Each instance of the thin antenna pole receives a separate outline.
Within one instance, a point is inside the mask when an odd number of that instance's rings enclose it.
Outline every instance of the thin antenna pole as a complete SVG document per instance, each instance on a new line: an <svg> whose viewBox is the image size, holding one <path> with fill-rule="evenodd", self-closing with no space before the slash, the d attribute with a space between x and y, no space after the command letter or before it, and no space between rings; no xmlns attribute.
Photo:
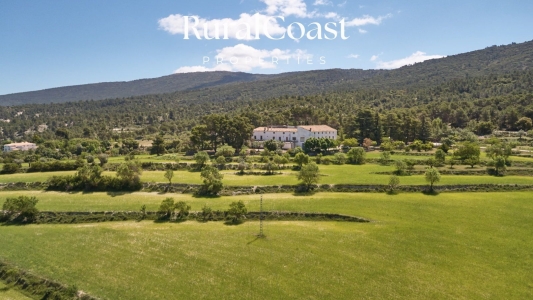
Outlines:
<svg viewBox="0 0 533 300"><path fill-rule="evenodd" d="M261 193L260 202L260 229L258 237L264 237L263 228L263 196Z"/></svg>

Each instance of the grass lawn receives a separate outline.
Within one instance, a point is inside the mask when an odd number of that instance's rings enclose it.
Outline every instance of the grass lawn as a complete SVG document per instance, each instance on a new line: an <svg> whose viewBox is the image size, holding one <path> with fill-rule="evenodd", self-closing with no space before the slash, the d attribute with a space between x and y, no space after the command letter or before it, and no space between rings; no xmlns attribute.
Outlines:
<svg viewBox="0 0 533 300"><path fill-rule="evenodd" d="M0 299L5 300L25 300L32 299L17 291L17 290L5 285L5 284L0 281Z"/></svg>
<svg viewBox="0 0 533 300"><path fill-rule="evenodd" d="M122 222L93 224L6 226L0 228L2 242L0 257L32 272L69 284L100 297L110 299L188 299L195 298L218 299L428 299L531 299L533 295L533 217L533 192L515 192L511 193L449 193L433 196L418 194L342 194L326 193L305 197L286 194L265 195L265 206L269 209L342 213L371 218L373 223L309 222L265 222L266 239L255 239L258 222L247 222L239 226L226 226L219 222L204 223L188 222L177 224L146 222ZM206 202L214 207L239 199L247 201L249 206L257 208L258 196L226 197L215 199L196 199L188 196L194 210ZM47 200L40 196L39 208L62 206L56 195ZM112 205L118 198L101 194L102 204ZM88 197L80 195L76 202L82 206ZM137 194L126 196L133 202Z"/></svg>
<svg viewBox="0 0 533 300"><path fill-rule="evenodd" d="M384 166L372 164L367 164L363 165L319 165L322 176L320 182L322 184L357 184L361 185L372 184L388 184L389 175L371 174L375 172L389 172L395 169L393 166ZM224 175L223 183L232 186L288 185L294 185L299 183L296 177L297 172L289 170L283 170L281 174L268 176L264 175L237 175L235 171L221 171ZM497 177L485 175L442 175L440 185L471 184L533 184L533 176L513 176ZM17 182L42 182L55 175L73 175L76 171L65 171L61 172L29 173L5 174L0 176L0 183ZM173 183L201 184L200 172L176 171L174 173ZM164 171L144 171L141 178L145 182L168 182L164 177ZM400 176L401 185L421 185L426 184L424 175ZM115 175L115 172L104 172L104 175Z"/></svg>

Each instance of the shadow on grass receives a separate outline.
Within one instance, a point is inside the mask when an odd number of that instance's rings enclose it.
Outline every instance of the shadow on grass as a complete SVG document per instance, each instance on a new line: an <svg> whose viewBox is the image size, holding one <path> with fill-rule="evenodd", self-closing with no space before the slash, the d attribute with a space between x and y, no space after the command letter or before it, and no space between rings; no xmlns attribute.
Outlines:
<svg viewBox="0 0 533 300"><path fill-rule="evenodd" d="M219 195L204 195L196 194L196 193L192 195L194 199L195 198L200 198L213 199L217 199L222 197Z"/></svg>
<svg viewBox="0 0 533 300"><path fill-rule="evenodd" d="M224 221L224 225L229 226L237 226L242 224L245 222L242 220L235 221L233 220L229 220L225 222Z"/></svg>
<svg viewBox="0 0 533 300"><path fill-rule="evenodd" d="M166 223L183 223L187 221L189 219L178 219L174 220L164 219L156 219L152 222L159 224Z"/></svg>
<svg viewBox="0 0 533 300"><path fill-rule="evenodd" d="M316 194L317 192L312 190L310 191L300 192L296 191L292 194L293 196L300 197L312 196Z"/></svg>
<svg viewBox="0 0 533 300"><path fill-rule="evenodd" d="M10 289L10 287L6 286L2 288L0 288L0 293L4 292L8 292Z"/></svg>
<svg viewBox="0 0 533 300"><path fill-rule="evenodd" d="M390 190L385 193L388 195L399 195L400 194L399 191L390 191Z"/></svg>
<svg viewBox="0 0 533 300"><path fill-rule="evenodd" d="M253 244L254 243L259 240L268 238L266 236L266 235L261 236L257 235L256 235L254 239L247 243L247 245Z"/></svg>
<svg viewBox="0 0 533 300"><path fill-rule="evenodd" d="M421 192L425 195L430 196L438 196L440 193L434 190L428 190Z"/></svg>
<svg viewBox="0 0 533 300"><path fill-rule="evenodd" d="M106 193L107 195L112 197L128 195L132 194L136 191L107 191Z"/></svg>
<svg viewBox="0 0 533 300"><path fill-rule="evenodd" d="M33 222L17 222L10 221L2 223L1 224L0 226L24 226L33 224Z"/></svg>

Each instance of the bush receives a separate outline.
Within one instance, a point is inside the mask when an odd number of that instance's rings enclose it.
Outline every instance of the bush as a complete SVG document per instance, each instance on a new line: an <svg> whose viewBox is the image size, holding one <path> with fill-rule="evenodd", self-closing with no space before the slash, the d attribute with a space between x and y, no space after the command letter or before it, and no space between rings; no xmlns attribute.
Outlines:
<svg viewBox="0 0 533 300"><path fill-rule="evenodd" d="M232 202L228 211L227 212L227 217L232 224L238 224L242 223L244 218L247 213L247 209L245 205L242 201L237 201L239 202Z"/></svg>
<svg viewBox="0 0 533 300"><path fill-rule="evenodd" d="M389 151L385 151L383 152L382 152L379 159L379 163L383 165L389 165L390 161L391 153Z"/></svg>
<svg viewBox="0 0 533 300"><path fill-rule="evenodd" d="M200 195L206 194L211 195L215 195L219 193L223 188L223 184L221 180L223 179L223 174L220 174L219 170L211 166L205 166L201 172L201 177L204 183L199 191Z"/></svg>
<svg viewBox="0 0 533 300"><path fill-rule="evenodd" d="M14 222L30 223L34 220L38 213L38 209L35 207L38 201L35 197L20 196L16 198L7 198L5 202L2 207L2 209L4 212L4 219Z"/></svg>
<svg viewBox="0 0 533 300"><path fill-rule="evenodd" d="M400 160L396 160L398 161L395 161L395 165L396 169L394 173L399 176L407 175L408 174L407 169L407 165L404 161Z"/></svg>
<svg viewBox="0 0 533 300"><path fill-rule="evenodd" d="M349 162L353 164L364 164L365 162L366 153L364 149L361 147L356 147L351 149L350 149L348 153L347 154Z"/></svg>
<svg viewBox="0 0 533 300"><path fill-rule="evenodd" d="M392 175L389 179L389 186L390 192L394 192L398 187L400 183L400 180L398 176L394 175Z"/></svg>
<svg viewBox="0 0 533 300"><path fill-rule="evenodd" d="M15 163L5 163L2 170L2 173L7 174L13 174L19 172L21 168L19 164Z"/></svg>
<svg viewBox="0 0 533 300"><path fill-rule="evenodd" d="M346 154L342 153L336 153L334 156L334 163L340 165L342 165L346 163L347 159Z"/></svg>
<svg viewBox="0 0 533 300"><path fill-rule="evenodd" d="M233 147L226 145L225 145L218 148L216 153L215 155L217 158L222 156L225 157L233 157L236 151Z"/></svg>

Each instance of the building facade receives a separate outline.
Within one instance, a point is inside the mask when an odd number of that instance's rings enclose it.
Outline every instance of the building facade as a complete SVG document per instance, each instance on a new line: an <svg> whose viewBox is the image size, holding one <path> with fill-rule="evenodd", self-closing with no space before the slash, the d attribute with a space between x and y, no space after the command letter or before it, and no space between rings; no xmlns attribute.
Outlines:
<svg viewBox="0 0 533 300"><path fill-rule="evenodd" d="M279 126L259 127L254 129L252 139L255 141L261 141L274 140L285 143L284 149L288 149L296 147L302 147L306 140L312 137L317 138L322 138L337 139L337 130L326 125L306 125L302 126Z"/></svg>
<svg viewBox="0 0 533 300"><path fill-rule="evenodd" d="M32 143L22 142L24 143L17 143L5 144L4 147L3 151L5 152L18 151L26 151L31 149L35 149L37 148L36 144Z"/></svg>

